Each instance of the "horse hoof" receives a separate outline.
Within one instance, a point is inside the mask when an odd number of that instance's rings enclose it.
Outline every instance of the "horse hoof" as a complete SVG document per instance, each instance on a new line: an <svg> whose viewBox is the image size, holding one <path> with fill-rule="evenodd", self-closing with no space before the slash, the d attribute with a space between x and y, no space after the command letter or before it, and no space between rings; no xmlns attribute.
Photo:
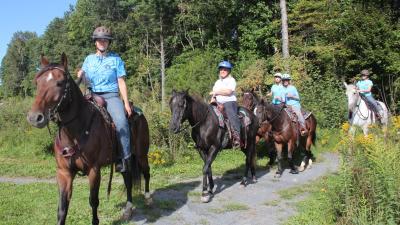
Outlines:
<svg viewBox="0 0 400 225"><path fill-rule="evenodd" d="M201 198L201 202L204 203L208 203L210 200L210 196L208 195L203 196Z"/></svg>
<svg viewBox="0 0 400 225"><path fill-rule="evenodd" d="M296 169L291 169L290 172L292 174L297 174L300 172Z"/></svg>
<svg viewBox="0 0 400 225"><path fill-rule="evenodd" d="M312 168L313 160L311 159L310 158L308 164L307 169L311 169Z"/></svg>
<svg viewBox="0 0 400 225"><path fill-rule="evenodd" d="M121 219L125 221L129 220L131 217L133 213L132 203L128 202L127 203L123 211L123 213Z"/></svg>
<svg viewBox="0 0 400 225"><path fill-rule="evenodd" d="M301 172L303 172L305 169L305 163L306 162L302 161L300 166L298 167L298 171Z"/></svg>
<svg viewBox="0 0 400 225"><path fill-rule="evenodd" d="M253 184L254 183L257 183L258 181L256 177L254 176L252 179Z"/></svg>
<svg viewBox="0 0 400 225"><path fill-rule="evenodd" d="M282 174L278 173L276 173L274 177L275 178L281 178Z"/></svg>
<svg viewBox="0 0 400 225"><path fill-rule="evenodd" d="M145 193L145 205L148 206L152 205L153 201L151 197L150 193Z"/></svg>

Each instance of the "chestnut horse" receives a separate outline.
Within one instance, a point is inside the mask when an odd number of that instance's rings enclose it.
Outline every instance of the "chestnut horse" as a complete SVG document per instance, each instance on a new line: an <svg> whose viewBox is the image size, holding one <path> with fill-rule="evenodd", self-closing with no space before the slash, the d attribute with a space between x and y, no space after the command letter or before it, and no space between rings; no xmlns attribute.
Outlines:
<svg viewBox="0 0 400 225"><path fill-rule="evenodd" d="M54 146L54 153L57 166L56 173L59 190L58 220L57 224L65 224L68 209L72 193L73 181L78 171L89 176L90 194L89 201L92 208L92 224L99 224L97 209L99 205L99 190L101 178L101 167L111 164L111 172L108 187L108 195L110 192L113 169L112 165L116 156L116 151L119 146L112 123L108 122L95 104L86 100L68 72L66 56L63 52L60 64L50 63L45 57L41 56L41 70L36 74L35 81L37 88L36 96L27 117L30 124L39 128L45 127L51 119L59 126ZM129 118L132 144L132 156L131 167L128 172L122 174L127 192L127 201L123 216L126 220L132 215L132 191L133 187L140 190L140 184L141 171L145 177L145 197L150 200L149 187L150 174L148 162L149 132L146 118L136 113Z"/></svg>
<svg viewBox="0 0 400 225"><path fill-rule="evenodd" d="M259 126L256 137L256 143L258 143L263 138L267 146L268 152L269 161L267 164L267 168L270 168L273 164L276 158L276 152L274 148L274 147L270 145L273 143L272 132L272 128L271 124L266 121L261 122L263 123L259 123ZM254 89L248 90L243 90L242 88L243 96L243 100L242 102L243 106L252 112L255 113L255 109L257 104L260 102L259 98L255 92Z"/></svg>
<svg viewBox="0 0 400 225"><path fill-rule="evenodd" d="M196 145L196 147L204 163L203 170L203 185L201 202L209 202L213 194L214 182L212 176L212 171L211 166L218 153L221 149L230 148L230 144L226 140L229 135L226 127L220 127L218 123L218 119L211 106L200 99L196 99L188 94L187 91L179 92L172 91L172 96L169 103L172 115L170 123L170 128L175 134L181 131L181 124L187 119L191 127L191 135ZM258 126L257 120L251 112L245 109L244 109L250 120L250 124L247 126L242 126L241 136L247 146L241 148L242 152L246 155L245 172L242 180L241 185L245 186L247 182L247 176L250 169L254 183L256 181L255 170L256 159L255 142L255 137Z"/></svg>
<svg viewBox="0 0 400 225"><path fill-rule="evenodd" d="M298 124L292 121L292 120L288 114L284 109L285 105L275 105L267 103L262 99L256 106L255 112L260 124L267 122L272 125L272 134L277 152L278 164L278 168L275 177L280 178L283 172L282 161L282 150L284 145L287 144L288 152L288 159L291 173L296 174L300 171L304 171L307 166L311 166L313 155L311 151L311 145L315 144L316 134L316 129L317 121L312 113L306 120L306 126L308 133L306 137L301 137L298 130ZM298 169L294 164L293 157L293 153L296 148L297 143L304 149L306 154L302 161L301 165Z"/></svg>

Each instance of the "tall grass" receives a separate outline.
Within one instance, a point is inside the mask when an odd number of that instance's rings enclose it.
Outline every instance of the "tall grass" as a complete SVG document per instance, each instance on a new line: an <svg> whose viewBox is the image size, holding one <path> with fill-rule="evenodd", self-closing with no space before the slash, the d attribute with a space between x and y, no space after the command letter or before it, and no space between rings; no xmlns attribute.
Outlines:
<svg viewBox="0 0 400 225"><path fill-rule="evenodd" d="M373 129L373 133L365 137L361 135L352 138L345 135L344 134L339 148L343 161L342 170L340 174L339 181L340 185L338 190L341 204L336 210L340 219L337 221L344 224L400 224L400 145L398 141L398 136L399 128L394 125L389 128L386 138L379 129Z"/></svg>

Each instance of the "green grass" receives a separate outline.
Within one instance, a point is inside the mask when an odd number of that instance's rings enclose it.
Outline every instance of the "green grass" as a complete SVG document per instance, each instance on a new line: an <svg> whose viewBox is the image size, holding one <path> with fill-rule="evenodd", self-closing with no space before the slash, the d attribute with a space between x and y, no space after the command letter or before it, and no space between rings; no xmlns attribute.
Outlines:
<svg viewBox="0 0 400 225"><path fill-rule="evenodd" d="M250 208L246 205L241 203L228 203L223 205L222 208L213 209L209 209L216 213L222 213L234 211L248 210Z"/></svg>
<svg viewBox="0 0 400 225"><path fill-rule="evenodd" d="M288 218L290 219L284 223L287 225L321 225L336 224L335 220L336 216L332 201L332 196L336 193L334 188L337 184L337 177L334 175L332 175L321 179L317 182L309 186L308 191L310 194L310 196L296 204L296 208L298 212L294 217Z"/></svg>

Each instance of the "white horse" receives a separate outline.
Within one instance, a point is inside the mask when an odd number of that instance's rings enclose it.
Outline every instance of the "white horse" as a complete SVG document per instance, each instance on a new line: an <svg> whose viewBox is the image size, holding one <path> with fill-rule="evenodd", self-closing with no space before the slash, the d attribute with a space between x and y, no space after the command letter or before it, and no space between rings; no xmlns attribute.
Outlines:
<svg viewBox="0 0 400 225"><path fill-rule="evenodd" d="M346 89L346 93L348 101L348 113L352 115L350 119L350 133L354 136L356 130L355 126L361 127L365 136L369 135L368 134L368 129L371 124L378 122L375 113L367 107L366 103L360 96L356 91L356 86L352 84L347 84L345 81L344 84ZM381 122L384 127L386 127L388 123L388 110L386 106L383 102L378 101L383 110L383 117L381 118Z"/></svg>

